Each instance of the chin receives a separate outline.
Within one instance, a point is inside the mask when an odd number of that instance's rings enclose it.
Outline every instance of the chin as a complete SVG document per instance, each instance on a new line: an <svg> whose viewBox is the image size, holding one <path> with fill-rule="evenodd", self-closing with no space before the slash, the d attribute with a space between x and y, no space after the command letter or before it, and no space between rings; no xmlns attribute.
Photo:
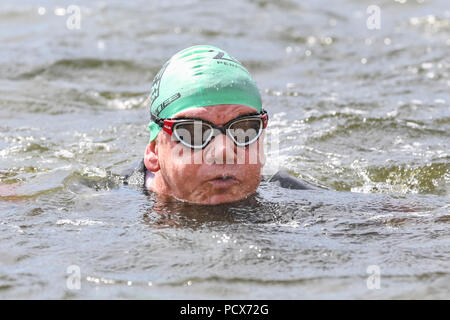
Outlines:
<svg viewBox="0 0 450 320"><path fill-rule="evenodd" d="M202 204L208 204L212 205L217 204L234 202L242 199L244 198L238 197L239 198L233 197L225 196L219 195L221 196L213 196L208 199L204 202L199 203Z"/></svg>
<svg viewBox="0 0 450 320"><path fill-rule="evenodd" d="M235 197L225 194L221 194L217 195L213 195L208 198L206 202L202 202L202 204L207 204L212 205L226 203L235 202L243 199L248 196L247 195L241 196L233 196Z"/></svg>
<svg viewBox="0 0 450 320"><path fill-rule="evenodd" d="M236 186L231 187L233 188L215 189L211 190L212 192L207 196L203 197L195 203L214 205L218 204L236 202L246 198L255 192L257 188L257 184L254 188L250 188L240 185Z"/></svg>

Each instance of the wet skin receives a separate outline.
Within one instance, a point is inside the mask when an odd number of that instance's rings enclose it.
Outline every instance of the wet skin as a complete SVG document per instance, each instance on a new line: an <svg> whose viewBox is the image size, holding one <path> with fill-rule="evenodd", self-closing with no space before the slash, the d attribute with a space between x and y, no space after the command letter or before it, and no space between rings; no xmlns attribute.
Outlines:
<svg viewBox="0 0 450 320"><path fill-rule="evenodd" d="M147 169L156 174L149 187L150 190L159 194L170 196L193 203L206 204L214 204L238 201L254 193L259 185L261 178L261 172L265 158L263 148L264 132L256 142L246 147L237 147L230 138L222 134L216 136L203 150L193 150L175 141L171 135L161 130L156 139L147 145L144 157L144 162ZM180 112L173 117L184 117L205 119L219 126L239 116L257 112L253 107L239 105L217 105L207 107L190 109Z"/></svg>

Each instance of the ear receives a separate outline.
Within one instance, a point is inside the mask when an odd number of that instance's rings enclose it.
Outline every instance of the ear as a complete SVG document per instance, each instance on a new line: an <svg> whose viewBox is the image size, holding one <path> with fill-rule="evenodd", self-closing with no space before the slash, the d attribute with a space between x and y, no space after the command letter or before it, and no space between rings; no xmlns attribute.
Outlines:
<svg viewBox="0 0 450 320"><path fill-rule="evenodd" d="M147 169L152 172L156 172L160 170L160 167L158 159L158 149L156 145L156 140L154 140L147 145L144 156L144 163Z"/></svg>

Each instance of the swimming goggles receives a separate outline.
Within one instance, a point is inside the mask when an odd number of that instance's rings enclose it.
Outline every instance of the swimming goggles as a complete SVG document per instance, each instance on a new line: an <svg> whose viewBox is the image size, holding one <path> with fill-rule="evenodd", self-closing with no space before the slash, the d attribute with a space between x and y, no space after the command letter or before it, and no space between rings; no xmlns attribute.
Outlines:
<svg viewBox="0 0 450 320"><path fill-rule="evenodd" d="M175 137L176 140L185 146L194 149L203 149L211 142L214 137L222 133L230 138L236 146L243 147L247 146L258 140L263 131L267 127L268 121L268 113L263 109L260 113L249 114L237 117L231 120L222 126L218 126L213 123L206 120L195 118L186 118L182 117L162 119L156 116L152 112L151 119L170 135Z"/></svg>

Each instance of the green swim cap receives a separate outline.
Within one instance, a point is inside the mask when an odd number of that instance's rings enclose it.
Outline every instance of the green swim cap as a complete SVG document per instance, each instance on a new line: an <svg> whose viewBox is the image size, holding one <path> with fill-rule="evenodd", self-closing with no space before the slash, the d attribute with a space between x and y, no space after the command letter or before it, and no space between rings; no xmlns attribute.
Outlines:
<svg viewBox="0 0 450 320"><path fill-rule="evenodd" d="M165 63L154 79L151 91L151 113L163 119L172 117L179 112L186 109L226 104L237 104L249 106L261 111L262 107L261 97L258 89L249 72L234 58L219 48L207 45L196 45L183 50L177 53ZM154 140L162 128L151 120L148 126L150 130L150 141Z"/></svg>

